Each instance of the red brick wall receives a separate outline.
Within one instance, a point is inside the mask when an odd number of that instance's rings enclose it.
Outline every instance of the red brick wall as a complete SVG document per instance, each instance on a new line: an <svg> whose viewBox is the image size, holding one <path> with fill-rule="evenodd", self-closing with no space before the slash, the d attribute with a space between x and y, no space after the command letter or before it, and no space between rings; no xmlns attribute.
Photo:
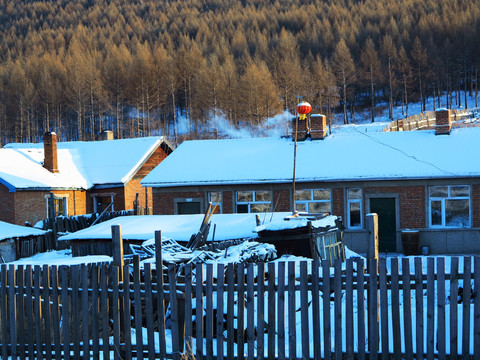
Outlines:
<svg viewBox="0 0 480 360"><path fill-rule="evenodd" d="M472 226L475 227L480 227L480 185L473 185L472 188L472 195L471 193L472 201L472 215L473 213Z"/></svg>
<svg viewBox="0 0 480 360"><path fill-rule="evenodd" d="M0 201L1 205L0 210L0 221L3 221L11 223L15 223L15 193L9 191L7 187L0 183Z"/></svg>
<svg viewBox="0 0 480 360"><path fill-rule="evenodd" d="M222 212L228 214L233 213L234 200L234 196L232 191L223 191L223 201L222 208L223 206Z"/></svg>
<svg viewBox="0 0 480 360"><path fill-rule="evenodd" d="M164 160L167 156L166 152L160 147L158 147L154 152L142 166L137 172L134 177L134 179L142 179L149 173L159 164Z"/></svg>
<svg viewBox="0 0 480 360"><path fill-rule="evenodd" d="M425 186L396 186L394 187L366 187L364 190L366 194L399 194L400 228L422 228L426 227L425 198Z"/></svg>
<svg viewBox="0 0 480 360"><path fill-rule="evenodd" d="M335 188L333 189L332 190L332 215L341 216L343 220L344 216L344 193L343 188Z"/></svg>
<svg viewBox="0 0 480 360"><path fill-rule="evenodd" d="M173 192L171 193L153 193L153 213L157 215L167 215L175 213L174 204L174 198L188 198L201 199L203 203L205 197L204 192Z"/></svg>
<svg viewBox="0 0 480 360"><path fill-rule="evenodd" d="M45 196L50 194L50 191L19 191L15 193L15 216L14 223L20 225L24 225L26 221L30 222L33 225L39 221L47 217L47 202ZM86 191L66 191L60 190L58 191L52 191L55 196L67 196L67 214L72 216L86 213Z"/></svg>
<svg viewBox="0 0 480 360"><path fill-rule="evenodd" d="M154 152L148 159L141 167L134 176L132 180L126 185L125 191L124 210L133 209L133 203L136 197L137 192L139 195L139 205L145 208L148 207L152 207L153 202L152 193L152 188L145 188L141 186L140 181L167 157L167 153L159 146ZM146 197L148 197L148 203L147 205ZM146 196L146 190L148 193Z"/></svg>
<svg viewBox="0 0 480 360"><path fill-rule="evenodd" d="M288 212L292 210L291 206L290 195L290 190L286 189L282 189L284 190L277 190L273 192L273 198L272 200L275 213L276 212Z"/></svg>
<svg viewBox="0 0 480 360"><path fill-rule="evenodd" d="M125 210L125 191L124 187L114 187L116 188L97 189L87 192L86 200L87 204L87 213L93 213L94 209L93 202L93 194L107 194L105 195L115 194L113 200L114 198L114 210L117 211L121 210Z"/></svg>

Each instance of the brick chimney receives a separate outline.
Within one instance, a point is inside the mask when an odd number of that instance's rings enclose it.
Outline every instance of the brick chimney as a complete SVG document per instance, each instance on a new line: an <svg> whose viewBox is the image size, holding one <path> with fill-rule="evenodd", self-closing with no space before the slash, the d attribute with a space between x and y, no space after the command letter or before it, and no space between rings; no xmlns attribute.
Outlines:
<svg viewBox="0 0 480 360"><path fill-rule="evenodd" d="M436 135L446 134L447 135L449 134L452 126L451 123L451 117L450 110L448 109L437 109L435 112L436 121L436 125L435 127L436 131Z"/></svg>
<svg viewBox="0 0 480 360"><path fill-rule="evenodd" d="M57 137L55 132L46 132L43 137L44 145L44 163L43 167L53 173L59 173L58 167L57 152Z"/></svg>
<svg viewBox="0 0 480 360"><path fill-rule="evenodd" d="M299 141L303 141L307 138L308 130L307 121L308 123L308 118L304 120L298 120L297 136L297 140ZM295 135L296 118L294 117L292 120L292 139L294 139Z"/></svg>
<svg viewBox="0 0 480 360"><path fill-rule="evenodd" d="M113 140L114 138L113 132L109 130L103 130L103 131L99 133L98 138L99 141L108 140Z"/></svg>
<svg viewBox="0 0 480 360"><path fill-rule="evenodd" d="M312 114L310 117L310 136L312 140L316 140L319 139L323 140L326 137L327 133L327 126L326 117L325 115L317 114Z"/></svg>
<svg viewBox="0 0 480 360"><path fill-rule="evenodd" d="M326 116L318 114L313 114L304 120L298 120L297 141L303 141L309 137L313 140L324 139L327 135L327 129ZM292 139L295 135L295 123L296 119L294 117L292 120Z"/></svg>

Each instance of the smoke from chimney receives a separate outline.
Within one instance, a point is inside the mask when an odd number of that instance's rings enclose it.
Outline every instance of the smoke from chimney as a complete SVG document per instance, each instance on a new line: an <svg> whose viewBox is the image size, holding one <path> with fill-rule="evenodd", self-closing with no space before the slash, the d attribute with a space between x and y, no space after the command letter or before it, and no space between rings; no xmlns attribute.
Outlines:
<svg viewBox="0 0 480 360"><path fill-rule="evenodd" d="M216 113L212 111L204 124L199 124L199 132L204 133L209 133L214 134L220 138L242 138L265 137L280 137L289 134L290 119L295 115L293 115L287 111L267 119L263 122L257 125L246 122L244 123L240 121L241 125L238 127L231 123L221 111L217 110ZM191 124L186 117L182 116L178 118L177 130L179 134L186 134L191 131Z"/></svg>

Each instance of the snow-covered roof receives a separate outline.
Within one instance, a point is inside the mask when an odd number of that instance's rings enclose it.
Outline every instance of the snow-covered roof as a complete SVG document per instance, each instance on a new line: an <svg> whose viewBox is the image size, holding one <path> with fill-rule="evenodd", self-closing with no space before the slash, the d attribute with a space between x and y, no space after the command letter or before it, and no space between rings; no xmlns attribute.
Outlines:
<svg viewBox="0 0 480 360"><path fill-rule="evenodd" d="M441 178L472 177L480 177L480 163L477 158L480 151L480 128L461 128L452 130L450 135L435 135L434 130L399 132L386 132L376 133L360 132L330 135L323 140L297 142L296 182L325 181L347 181L387 179L391 180ZM186 141L141 181L144 186L162 187L204 185L272 183L291 182L293 171L294 142L290 139L252 138L245 139Z"/></svg>
<svg viewBox="0 0 480 360"><path fill-rule="evenodd" d="M258 233L262 231L276 231L296 229L302 227L306 227L310 220L313 228L325 228L329 227L334 228L336 227L335 219L336 221L339 217L333 215L329 215L321 219L312 221L307 217L302 216L294 217L290 216L280 220L273 222L269 222L262 225L256 227L254 231Z"/></svg>
<svg viewBox="0 0 480 360"><path fill-rule="evenodd" d="M59 173L53 173L43 168L44 154L43 143L34 144L26 143L17 143L7 144L0 152L0 181L12 191L24 189L88 189L95 185L120 184L128 181L155 150L159 146L164 143L171 148L170 144L162 137L147 137L143 138L126 139L86 142L57 142L57 153Z"/></svg>
<svg viewBox="0 0 480 360"><path fill-rule="evenodd" d="M132 216L117 217L86 229L60 237L59 240L106 239L112 239L111 229L112 225L120 225L123 239L132 240L147 240L153 238L155 231L162 230L162 237L166 237L171 238L177 241L189 241L191 236L199 231L204 215L202 214L195 214L193 215L166 215ZM257 234L254 231L256 224L256 214L251 213L247 214L215 214L210 217L211 225L207 241L211 241L214 235L216 241L246 238L256 238ZM265 223L282 219L292 213L278 212L280 213L265 213L259 214L261 222Z"/></svg>
<svg viewBox="0 0 480 360"><path fill-rule="evenodd" d="M6 239L23 237L34 236L38 236L42 235L46 233L46 231L40 230L35 228L16 225L1 221L0 222L0 241Z"/></svg>

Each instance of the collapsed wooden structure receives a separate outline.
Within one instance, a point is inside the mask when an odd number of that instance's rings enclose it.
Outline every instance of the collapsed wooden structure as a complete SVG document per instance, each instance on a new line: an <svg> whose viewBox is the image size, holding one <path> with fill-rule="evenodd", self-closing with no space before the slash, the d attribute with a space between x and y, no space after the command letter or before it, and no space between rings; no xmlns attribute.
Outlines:
<svg viewBox="0 0 480 360"><path fill-rule="evenodd" d="M345 261L345 252L343 240L343 226L337 217L335 221L335 226L329 225L322 226L317 222L315 216L295 216L284 218L285 224L275 227L258 227L259 242L269 243L275 245L278 255L288 254L310 258L317 260L329 260L332 266L336 258ZM299 225L294 223L299 221L303 222Z"/></svg>

